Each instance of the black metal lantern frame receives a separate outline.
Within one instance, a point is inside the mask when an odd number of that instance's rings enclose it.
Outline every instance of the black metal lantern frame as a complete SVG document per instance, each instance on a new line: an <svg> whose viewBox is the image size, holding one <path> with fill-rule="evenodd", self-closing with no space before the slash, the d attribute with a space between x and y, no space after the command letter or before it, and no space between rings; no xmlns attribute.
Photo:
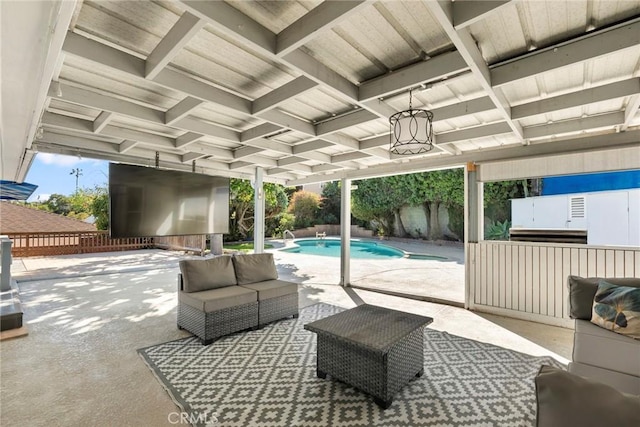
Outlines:
<svg viewBox="0 0 640 427"><path fill-rule="evenodd" d="M412 109L412 92L410 90L409 109L394 114L389 119L391 131L390 136L390 152L394 154L403 155L414 155L428 152L433 149L433 132L432 125L434 116L432 112L424 109Z"/></svg>

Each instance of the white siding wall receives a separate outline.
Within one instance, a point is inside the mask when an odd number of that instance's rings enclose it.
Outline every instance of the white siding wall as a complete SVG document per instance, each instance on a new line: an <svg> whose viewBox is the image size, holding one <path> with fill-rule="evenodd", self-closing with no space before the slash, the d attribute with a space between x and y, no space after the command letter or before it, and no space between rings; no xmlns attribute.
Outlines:
<svg viewBox="0 0 640 427"><path fill-rule="evenodd" d="M567 277L572 274L587 277L640 277L640 248L597 247L572 244L551 244L527 242L492 242L485 241L478 243L471 243L467 245L469 260L466 266L469 279L470 309L482 311L554 325L572 327L573 323L568 314L568 300Z"/></svg>

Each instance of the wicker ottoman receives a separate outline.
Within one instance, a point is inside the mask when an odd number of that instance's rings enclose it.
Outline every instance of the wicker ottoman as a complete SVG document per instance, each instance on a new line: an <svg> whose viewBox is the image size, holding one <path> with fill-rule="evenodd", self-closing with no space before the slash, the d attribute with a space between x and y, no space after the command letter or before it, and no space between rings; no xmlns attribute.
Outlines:
<svg viewBox="0 0 640 427"><path fill-rule="evenodd" d="M338 314L308 324L303 327L317 334L317 376L324 379L328 374L373 396L376 404L385 409L391 405L394 395L413 378L424 374L424 327L432 322L431 318L365 304Z"/></svg>

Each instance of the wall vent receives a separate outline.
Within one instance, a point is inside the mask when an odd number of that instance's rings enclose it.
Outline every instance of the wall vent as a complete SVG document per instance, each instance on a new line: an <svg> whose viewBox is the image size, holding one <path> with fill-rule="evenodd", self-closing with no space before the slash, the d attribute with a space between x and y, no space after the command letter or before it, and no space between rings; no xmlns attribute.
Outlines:
<svg viewBox="0 0 640 427"><path fill-rule="evenodd" d="M584 196L577 196L575 197L570 197L570 219L584 219L586 216L586 201Z"/></svg>

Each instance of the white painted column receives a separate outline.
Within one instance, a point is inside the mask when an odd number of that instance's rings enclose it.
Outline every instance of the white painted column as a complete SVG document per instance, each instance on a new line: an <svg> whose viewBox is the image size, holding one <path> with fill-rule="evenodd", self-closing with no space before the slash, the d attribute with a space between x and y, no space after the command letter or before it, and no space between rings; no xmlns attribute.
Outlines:
<svg viewBox="0 0 640 427"><path fill-rule="evenodd" d="M471 281L471 269L476 267L470 264L469 243L476 243L484 238L484 218L483 183L478 181L478 176L477 167L474 163L470 162L465 165L464 182L464 224L465 262L465 308L473 309L474 291Z"/></svg>
<svg viewBox="0 0 640 427"><path fill-rule="evenodd" d="M476 243L484 239L484 232L483 228L484 218L483 187L483 183L478 180L477 166L472 163L467 163L465 170L465 243Z"/></svg>
<svg viewBox="0 0 640 427"><path fill-rule="evenodd" d="M265 210L265 202L263 182L264 169L258 166L255 171L254 196L254 253L264 253Z"/></svg>
<svg viewBox="0 0 640 427"><path fill-rule="evenodd" d="M210 237L211 254L216 255L222 255L223 253L223 234L211 234Z"/></svg>
<svg viewBox="0 0 640 427"><path fill-rule="evenodd" d="M484 236L484 182L477 180L478 175L476 175L475 189L477 193L476 198L476 203L475 210L477 218L476 221L476 233L477 241L482 241L485 239Z"/></svg>
<svg viewBox="0 0 640 427"><path fill-rule="evenodd" d="M470 256L469 247L470 219L469 211L471 205L470 200L471 196L470 187L469 169L475 166L471 163L466 163L464 170L464 212L463 216L464 226L464 254L465 276L465 282L464 305L465 309L470 309L474 307L472 303L474 298L473 292L473 288L470 283L471 279L471 271Z"/></svg>
<svg viewBox="0 0 640 427"><path fill-rule="evenodd" d="M0 240L1 270L0 291L11 291L11 272L12 256L11 254L12 240L5 236L0 236Z"/></svg>
<svg viewBox="0 0 640 427"><path fill-rule="evenodd" d="M341 216L340 220L341 236L341 265L340 286L348 286L350 283L350 250L351 222L351 179L341 179Z"/></svg>

